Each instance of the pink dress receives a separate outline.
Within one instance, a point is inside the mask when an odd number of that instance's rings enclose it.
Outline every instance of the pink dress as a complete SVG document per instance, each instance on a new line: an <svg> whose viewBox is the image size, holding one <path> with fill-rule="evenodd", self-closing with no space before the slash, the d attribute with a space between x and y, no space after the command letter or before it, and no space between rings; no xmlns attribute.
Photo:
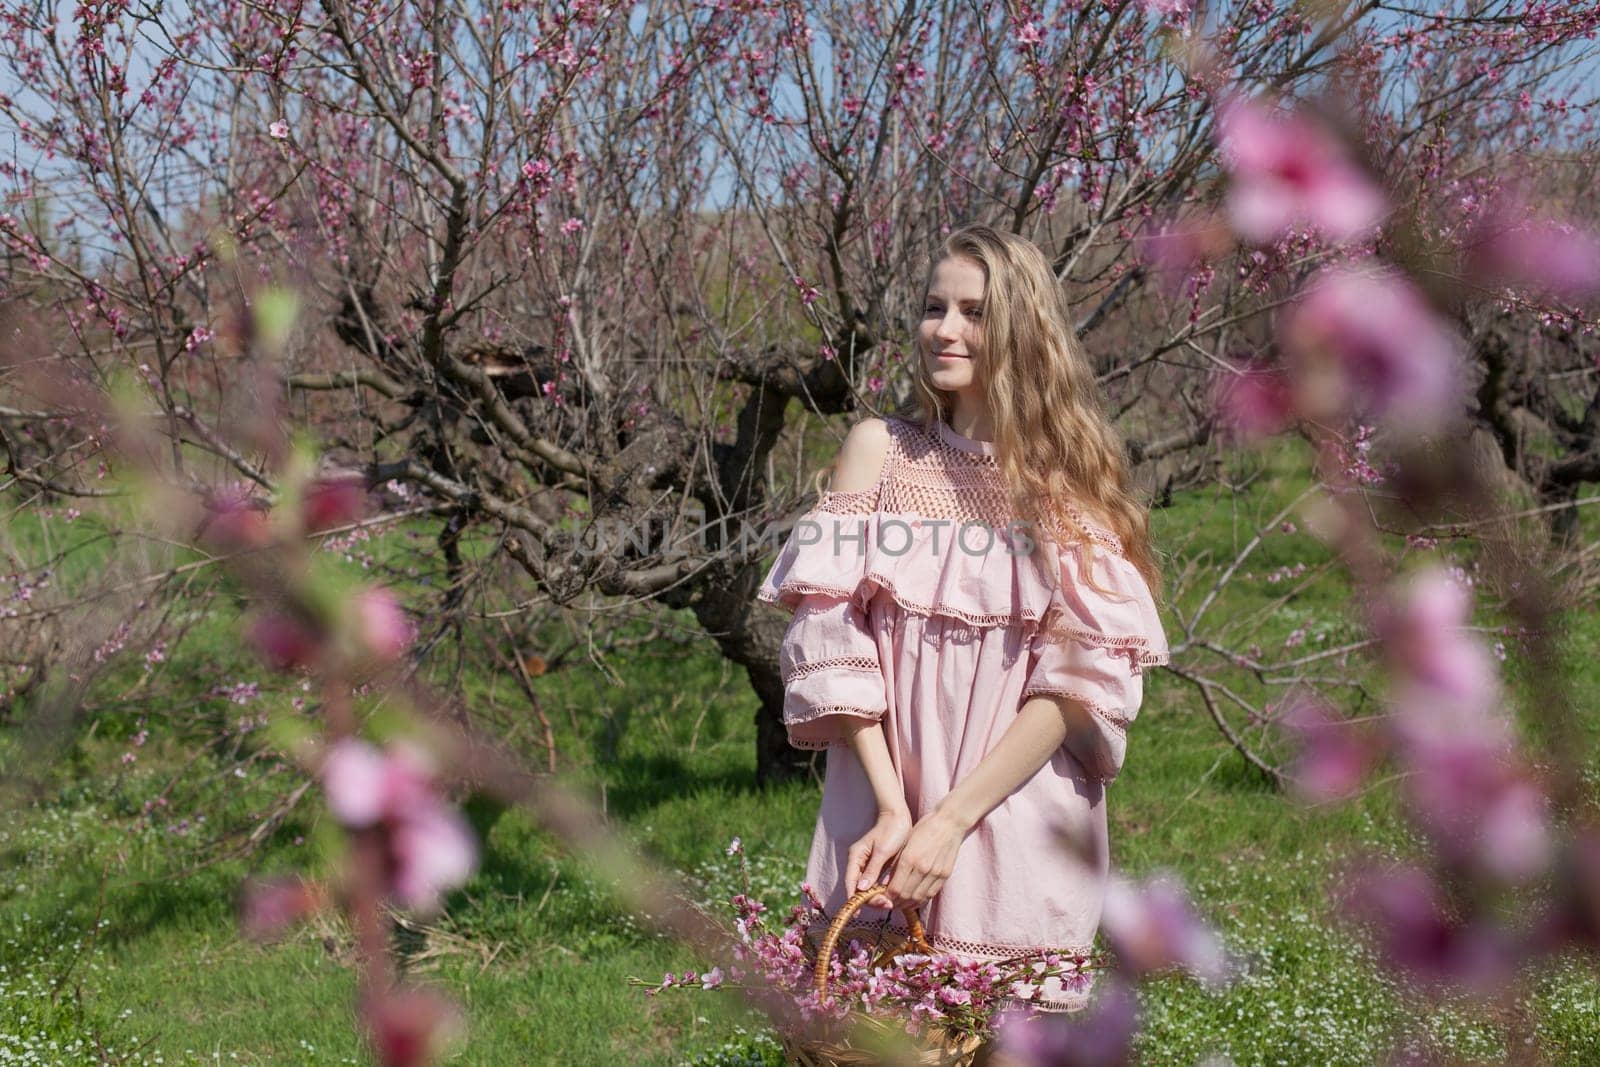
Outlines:
<svg viewBox="0 0 1600 1067"><path fill-rule="evenodd" d="M934 948L988 961L1043 950L1088 953L1097 931L1108 870L1105 789L1123 764L1128 728L1142 702L1142 667L1167 662L1167 645L1150 591L1113 534L1074 512L1095 543L1091 554L1080 544L1035 543L1014 522L992 444L961 437L940 421L933 431L891 416L889 451L875 486L859 492L829 492L795 525L757 596L794 612L779 653L786 693L783 717L792 746L827 750L823 794L806 875L832 915L849 895L842 881L849 846L873 826L877 809L869 783L841 728L851 720L880 720L913 820L928 812L991 751L1029 696L1060 693L1085 703L1097 728L1093 736L1071 737L1040 770L991 811L965 839L949 880L920 911ZM1088 1001L1093 975L1069 987L1051 980L1032 1001L1045 1010L1077 1010ZM1086 866L1065 854L1055 835L1058 827L1074 827L1094 842L1094 862ZM868 907L857 921L900 928L902 917ZM1110 595L1089 588L1085 567ZM1054 565L1060 578L1053 586L1042 569Z"/></svg>

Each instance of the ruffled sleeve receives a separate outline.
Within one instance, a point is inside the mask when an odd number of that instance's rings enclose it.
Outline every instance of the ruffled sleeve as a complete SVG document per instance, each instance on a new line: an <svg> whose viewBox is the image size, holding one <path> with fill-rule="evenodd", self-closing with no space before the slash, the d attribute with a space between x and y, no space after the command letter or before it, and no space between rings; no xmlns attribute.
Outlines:
<svg viewBox="0 0 1600 1067"><path fill-rule="evenodd" d="M1088 709L1090 726L1069 736L1064 743L1090 777L1109 783L1120 772L1126 754L1128 730L1143 701L1143 667L1169 662L1168 646L1153 596L1139 571L1115 549L1096 543L1091 554L1083 543L1056 549L1060 563L1060 587L1052 592L1050 607L1029 643L1029 669L1022 696L1053 695L1071 698ZM1087 582L1090 567L1097 585L1109 592L1099 592Z"/></svg>
<svg viewBox="0 0 1600 1067"><path fill-rule="evenodd" d="M866 594L867 541L878 494L876 487L856 492L828 492L796 524L758 592L758 599L790 609L794 613L779 648L779 665L786 692L782 714L791 746L816 750L846 741L849 726L880 721L888 710L888 693Z"/></svg>

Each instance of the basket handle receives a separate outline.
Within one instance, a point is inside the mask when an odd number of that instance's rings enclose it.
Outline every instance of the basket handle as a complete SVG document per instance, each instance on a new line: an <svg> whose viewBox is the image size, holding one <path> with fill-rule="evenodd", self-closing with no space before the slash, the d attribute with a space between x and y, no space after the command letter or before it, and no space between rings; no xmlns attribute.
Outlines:
<svg viewBox="0 0 1600 1067"><path fill-rule="evenodd" d="M827 996L830 962L837 943L850 919L871 899L879 894L885 887L878 885L856 892L845 902L833 919L819 948L814 970L814 986L819 996ZM929 955L936 954L928 940L916 906L902 908L908 927L907 943L916 950Z"/></svg>

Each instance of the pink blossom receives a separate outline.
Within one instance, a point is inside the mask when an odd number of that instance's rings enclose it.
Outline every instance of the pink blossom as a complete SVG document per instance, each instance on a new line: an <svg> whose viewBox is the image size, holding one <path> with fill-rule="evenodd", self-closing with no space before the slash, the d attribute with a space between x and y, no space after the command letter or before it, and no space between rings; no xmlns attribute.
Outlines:
<svg viewBox="0 0 1600 1067"><path fill-rule="evenodd" d="M1553 849L1547 801L1541 789L1517 770L1506 741L1466 732L1455 735L1443 730L1433 734L1413 733L1406 735L1401 761L1407 772L1403 780L1406 800L1419 826L1433 839L1443 861L1508 884L1522 884L1542 872L1551 858Z"/></svg>
<svg viewBox="0 0 1600 1067"><path fill-rule="evenodd" d="M560 232L565 236L570 236L578 232L583 229L585 224L583 220L578 218L568 218L560 225Z"/></svg>
<svg viewBox="0 0 1600 1067"><path fill-rule="evenodd" d="M414 989L400 990L388 989L365 1000L362 1013L366 1022L376 1058L383 1067L421 1067L438 1061L459 1032L461 1024L458 1009L440 995L429 990Z"/></svg>
<svg viewBox="0 0 1600 1067"><path fill-rule="evenodd" d="M1230 369L1219 374L1213 383L1212 402L1225 433L1235 439L1250 440L1274 435L1285 429L1293 415L1292 397L1288 381L1278 370L1262 362L1247 362L1234 363Z"/></svg>
<svg viewBox="0 0 1600 1067"><path fill-rule="evenodd" d="M1380 753L1379 744L1365 729L1338 720L1324 704L1308 699L1296 699L1279 719L1299 740L1300 748L1288 773L1294 789L1302 799L1315 803L1346 798L1358 788Z"/></svg>
<svg viewBox="0 0 1600 1067"><path fill-rule="evenodd" d="M1019 44L1026 45L1035 45L1041 43L1043 39L1043 32L1035 21L1030 20L1017 27L1015 36Z"/></svg>
<svg viewBox="0 0 1600 1067"><path fill-rule="evenodd" d="M1492 700L1496 687L1496 672L1481 643L1463 628L1470 622L1471 595L1463 585L1439 567L1429 567L1414 574L1395 595L1394 603L1380 606L1376 614L1375 629L1384 640L1386 651L1404 678L1469 702L1476 696Z"/></svg>
<svg viewBox="0 0 1600 1067"><path fill-rule="evenodd" d="M289 129L288 125L285 121L279 120L270 123L268 129L269 136L274 139L281 140L286 140L289 136Z"/></svg>
<svg viewBox="0 0 1600 1067"><path fill-rule="evenodd" d="M1504 990L1518 964L1518 945L1502 930L1483 919L1457 917L1432 878L1420 868L1390 864L1361 871L1351 879L1351 888L1343 903L1346 913L1364 924L1374 934L1378 948L1392 965L1421 983L1437 987L1448 986L1489 997Z"/></svg>
<svg viewBox="0 0 1600 1067"><path fill-rule="evenodd" d="M312 665L320 653L323 642L319 634L304 623L285 615L268 613L257 616L248 626L246 636L269 665L280 670L293 670Z"/></svg>
<svg viewBox="0 0 1600 1067"><path fill-rule="evenodd" d="M253 880L245 885L241 896L240 917L241 930L246 938L259 942L269 941L280 935L290 926L310 916L322 905L322 896L317 886L297 876Z"/></svg>
<svg viewBox="0 0 1600 1067"><path fill-rule="evenodd" d="M426 793L425 777L406 759L393 760L365 741L347 740L338 741L329 750L320 769L326 798L330 810L339 821L352 828L362 828L374 824L391 807L399 806L400 792Z"/></svg>
<svg viewBox="0 0 1600 1067"><path fill-rule="evenodd" d="M353 830L379 829L385 835L388 866L386 873L390 892L402 906L424 912L436 910L443 891L463 885L477 865L477 848L470 829L460 814L443 804L435 793L426 753L404 742L381 751L364 741L346 738L334 744L325 757L320 772L328 805L335 818Z"/></svg>
<svg viewBox="0 0 1600 1067"><path fill-rule="evenodd" d="M470 827L458 812L437 803L421 807L395 823L390 838L393 891L403 907L423 912L436 911L442 892L465 884L477 866L477 847Z"/></svg>
<svg viewBox="0 0 1600 1067"><path fill-rule="evenodd" d="M1172 293L1181 289L1195 268L1225 255L1232 245L1231 236L1222 221L1213 214L1208 213L1184 219L1170 219L1157 225L1147 234L1139 239L1141 252L1155 266L1162 285Z"/></svg>
<svg viewBox="0 0 1600 1067"><path fill-rule="evenodd" d="M724 978L724 973L720 967L713 967L700 978L702 988L709 990L717 988L723 984Z"/></svg>
<svg viewBox="0 0 1600 1067"><path fill-rule="evenodd" d="M1032 1067L1115 1067L1132 1062L1133 1042L1138 1026L1138 1002L1133 988L1113 974L1106 977L1094 1001L1082 1011L1062 1016L1029 1017L1026 1009L1011 1009L1001 1013L996 1022L997 1046L1011 1062Z"/></svg>
<svg viewBox="0 0 1600 1067"><path fill-rule="evenodd" d="M367 488L364 476L352 472L316 479L306 487L302 507L302 520L305 531L314 534L358 520L366 515L368 508Z"/></svg>
<svg viewBox="0 0 1600 1067"><path fill-rule="evenodd" d="M1389 210L1383 193L1351 158L1331 131L1302 111L1283 115L1255 100L1234 93L1223 100L1217 108L1217 135L1231 178L1225 205L1235 230L1248 241L1267 244L1294 226L1309 225L1337 243L1363 237L1377 227Z"/></svg>
<svg viewBox="0 0 1600 1067"><path fill-rule="evenodd" d="M267 513L268 505L264 499L253 497L236 485L218 490L210 499L196 535L201 543L217 552L233 552L261 548L269 542L271 537Z"/></svg>
<svg viewBox="0 0 1600 1067"><path fill-rule="evenodd" d="M393 594L380 587L370 587L358 594L354 602L358 630L362 646L381 662L395 662L403 656L415 638L414 628Z"/></svg>
<svg viewBox="0 0 1600 1067"><path fill-rule="evenodd" d="M1278 335L1287 355L1300 412L1315 417L1386 415L1402 430L1419 433L1437 427L1462 409L1461 359L1455 336L1412 283L1396 272L1324 268L1304 286L1299 302L1286 313Z"/></svg>
<svg viewBox="0 0 1600 1067"><path fill-rule="evenodd" d="M1178 965L1210 983L1220 983L1227 978L1228 962L1218 937L1195 916L1185 891L1175 874L1156 874L1137 886L1115 875L1107 885L1100 926L1121 961L1135 973L1158 971Z"/></svg>
<svg viewBox="0 0 1600 1067"><path fill-rule="evenodd" d="M1590 228L1562 219L1521 218L1520 205L1505 204L1482 214L1467 241L1466 262L1468 273L1483 284L1531 290L1539 294L1574 303L1582 302L1600 292L1600 235Z"/></svg>

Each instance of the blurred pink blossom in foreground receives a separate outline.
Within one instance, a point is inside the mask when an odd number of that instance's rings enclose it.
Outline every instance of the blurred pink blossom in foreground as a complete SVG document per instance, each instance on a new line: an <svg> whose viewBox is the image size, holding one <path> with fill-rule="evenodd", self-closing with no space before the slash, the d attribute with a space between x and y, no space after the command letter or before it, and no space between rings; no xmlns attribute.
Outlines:
<svg viewBox="0 0 1600 1067"><path fill-rule="evenodd" d="M196 536L201 543L211 550L224 553L257 549L266 545L271 539L268 517L269 503L266 499L254 496L242 486L234 485L218 489L207 502Z"/></svg>
<svg viewBox="0 0 1600 1067"><path fill-rule="evenodd" d="M369 509L365 478L359 474L345 473L322 478L309 484L305 491L303 506L303 521L306 532L317 533L364 518Z"/></svg>
<svg viewBox="0 0 1600 1067"><path fill-rule="evenodd" d="M379 828L386 834L388 892L403 906L423 913L437 911L443 892L464 884L477 865L477 848L469 826L457 812L443 803L434 790L432 769L423 750L401 742L382 751L364 741L344 739L331 746L321 770L328 805L335 818L351 829Z"/></svg>
<svg viewBox="0 0 1600 1067"><path fill-rule="evenodd" d="M1484 285L1522 289L1578 304L1600 293L1600 236L1591 229L1567 220L1531 217L1519 197L1504 196L1487 207L1466 239L1464 263L1468 276Z"/></svg>
<svg viewBox="0 0 1600 1067"><path fill-rule="evenodd" d="M257 616L247 627L246 637L268 664L279 670L293 670L311 665L317 659L322 643L318 634L305 624L289 616L273 613L265 613Z"/></svg>
<svg viewBox="0 0 1600 1067"><path fill-rule="evenodd" d="M1037 1067L1114 1067L1131 1062L1132 1043L1138 1027L1137 997L1128 983L1113 972L1100 981L1097 994L1088 1007L1067 1017L1044 1016L1028 1017L1024 1009L1013 1009L1001 1014L996 1026L998 1051L1011 1063Z"/></svg>
<svg viewBox="0 0 1600 1067"><path fill-rule="evenodd" d="M1413 574L1399 593L1397 606L1381 608L1375 625L1396 668L1416 681L1461 698L1491 698L1497 685L1495 669L1485 648L1464 628L1471 622L1471 593L1456 579L1439 567L1430 567Z"/></svg>
<svg viewBox="0 0 1600 1067"><path fill-rule="evenodd" d="M306 918L323 904L321 890L314 884L296 875L278 878L253 880L244 887L240 912L240 923L243 934L252 941L265 942L277 937L290 926Z"/></svg>
<svg viewBox="0 0 1600 1067"><path fill-rule="evenodd" d="M417 1067L436 1062L459 1035L463 1023L458 1010L450 1001L429 990L412 988L386 991L382 996L370 997L363 1013L368 1026L375 1054L383 1067Z"/></svg>
<svg viewBox="0 0 1600 1067"><path fill-rule="evenodd" d="M1196 916L1180 881L1175 874L1161 872L1136 885L1119 876L1112 876L1107 886L1100 925L1117 957L1120 966L1137 975L1178 967L1215 986L1228 980L1231 965L1216 934Z"/></svg>
<svg viewBox="0 0 1600 1067"><path fill-rule="evenodd" d="M1330 419L1348 416L1387 416L1392 426L1413 433L1436 429L1461 409L1461 358L1454 334L1432 310L1420 290L1397 271L1332 267L1324 269L1306 283L1301 300L1285 314L1279 336L1292 372L1297 406L1303 415Z"/></svg>
<svg viewBox="0 0 1600 1067"><path fill-rule="evenodd" d="M1226 97L1217 108L1217 139L1231 176L1225 204L1233 227L1245 240L1268 244L1295 226L1309 225L1334 242L1344 242L1370 234L1388 213L1388 204L1381 190L1348 154L1335 135L1315 118L1300 112L1282 114L1255 100L1236 94Z"/></svg>
<svg viewBox="0 0 1600 1067"><path fill-rule="evenodd" d="M1402 764L1406 767L1405 796L1419 825L1434 841L1442 860L1503 883L1520 884L1540 874L1552 859L1553 845L1545 794L1517 761L1514 735L1490 652L1468 629L1472 601L1466 587L1440 568L1429 568L1413 575L1397 594L1397 605L1379 611L1377 625L1394 663L1396 680L1390 726Z"/></svg>
<svg viewBox="0 0 1600 1067"><path fill-rule="evenodd" d="M1381 754L1381 747L1369 731L1341 719L1326 705L1313 699L1295 699L1279 719L1300 741L1300 749L1288 770L1291 786L1301 800L1317 803L1347 798L1356 791Z"/></svg>
<svg viewBox="0 0 1600 1067"><path fill-rule="evenodd" d="M1170 291L1179 290L1195 268L1206 262L1219 260L1233 248L1233 239L1225 224L1212 213L1179 219L1173 218L1157 225L1147 234L1139 239L1140 254L1153 264L1163 285Z"/></svg>
<svg viewBox="0 0 1600 1067"><path fill-rule="evenodd" d="M1506 931L1477 918L1461 918L1428 873L1415 867L1392 864L1370 868L1354 875L1343 904L1348 914L1364 923L1374 933L1378 947L1390 962L1424 986L1457 989L1490 998L1503 992L1519 964L1518 948Z"/></svg>
<svg viewBox="0 0 1600 1067"><path fill-rule="evenodd" d="M1523 773L1509 751L1468 734L1460 738L1435 737L1422 744L1413 744L1403 757L1411 772L1405 779L1406 797L1418 822L1434 840L1441 859L1505 884L1524 884L1544 871L1553 854L1547 799L1537 784Z"/></svg>
<svg viewBox="0 0 1600 1067"><path fill-rule="evenodd" d="M1288 425L1293 415L1293 401L1287 379L1276 369L1259 360L1236 363L1230 370L1217 374L1213 387L1213 404L1224 432L1235 439L1248 440L1277 434Z"/></svg>
<svg viewBox="0 0 1600 1067"><path fill-rule="evenodd" d="M405 653L415 638L415 630L394 595L381 587L372 587L361 591L354 600L360 638L363 649L383 663L397 662Z"/></svg>

